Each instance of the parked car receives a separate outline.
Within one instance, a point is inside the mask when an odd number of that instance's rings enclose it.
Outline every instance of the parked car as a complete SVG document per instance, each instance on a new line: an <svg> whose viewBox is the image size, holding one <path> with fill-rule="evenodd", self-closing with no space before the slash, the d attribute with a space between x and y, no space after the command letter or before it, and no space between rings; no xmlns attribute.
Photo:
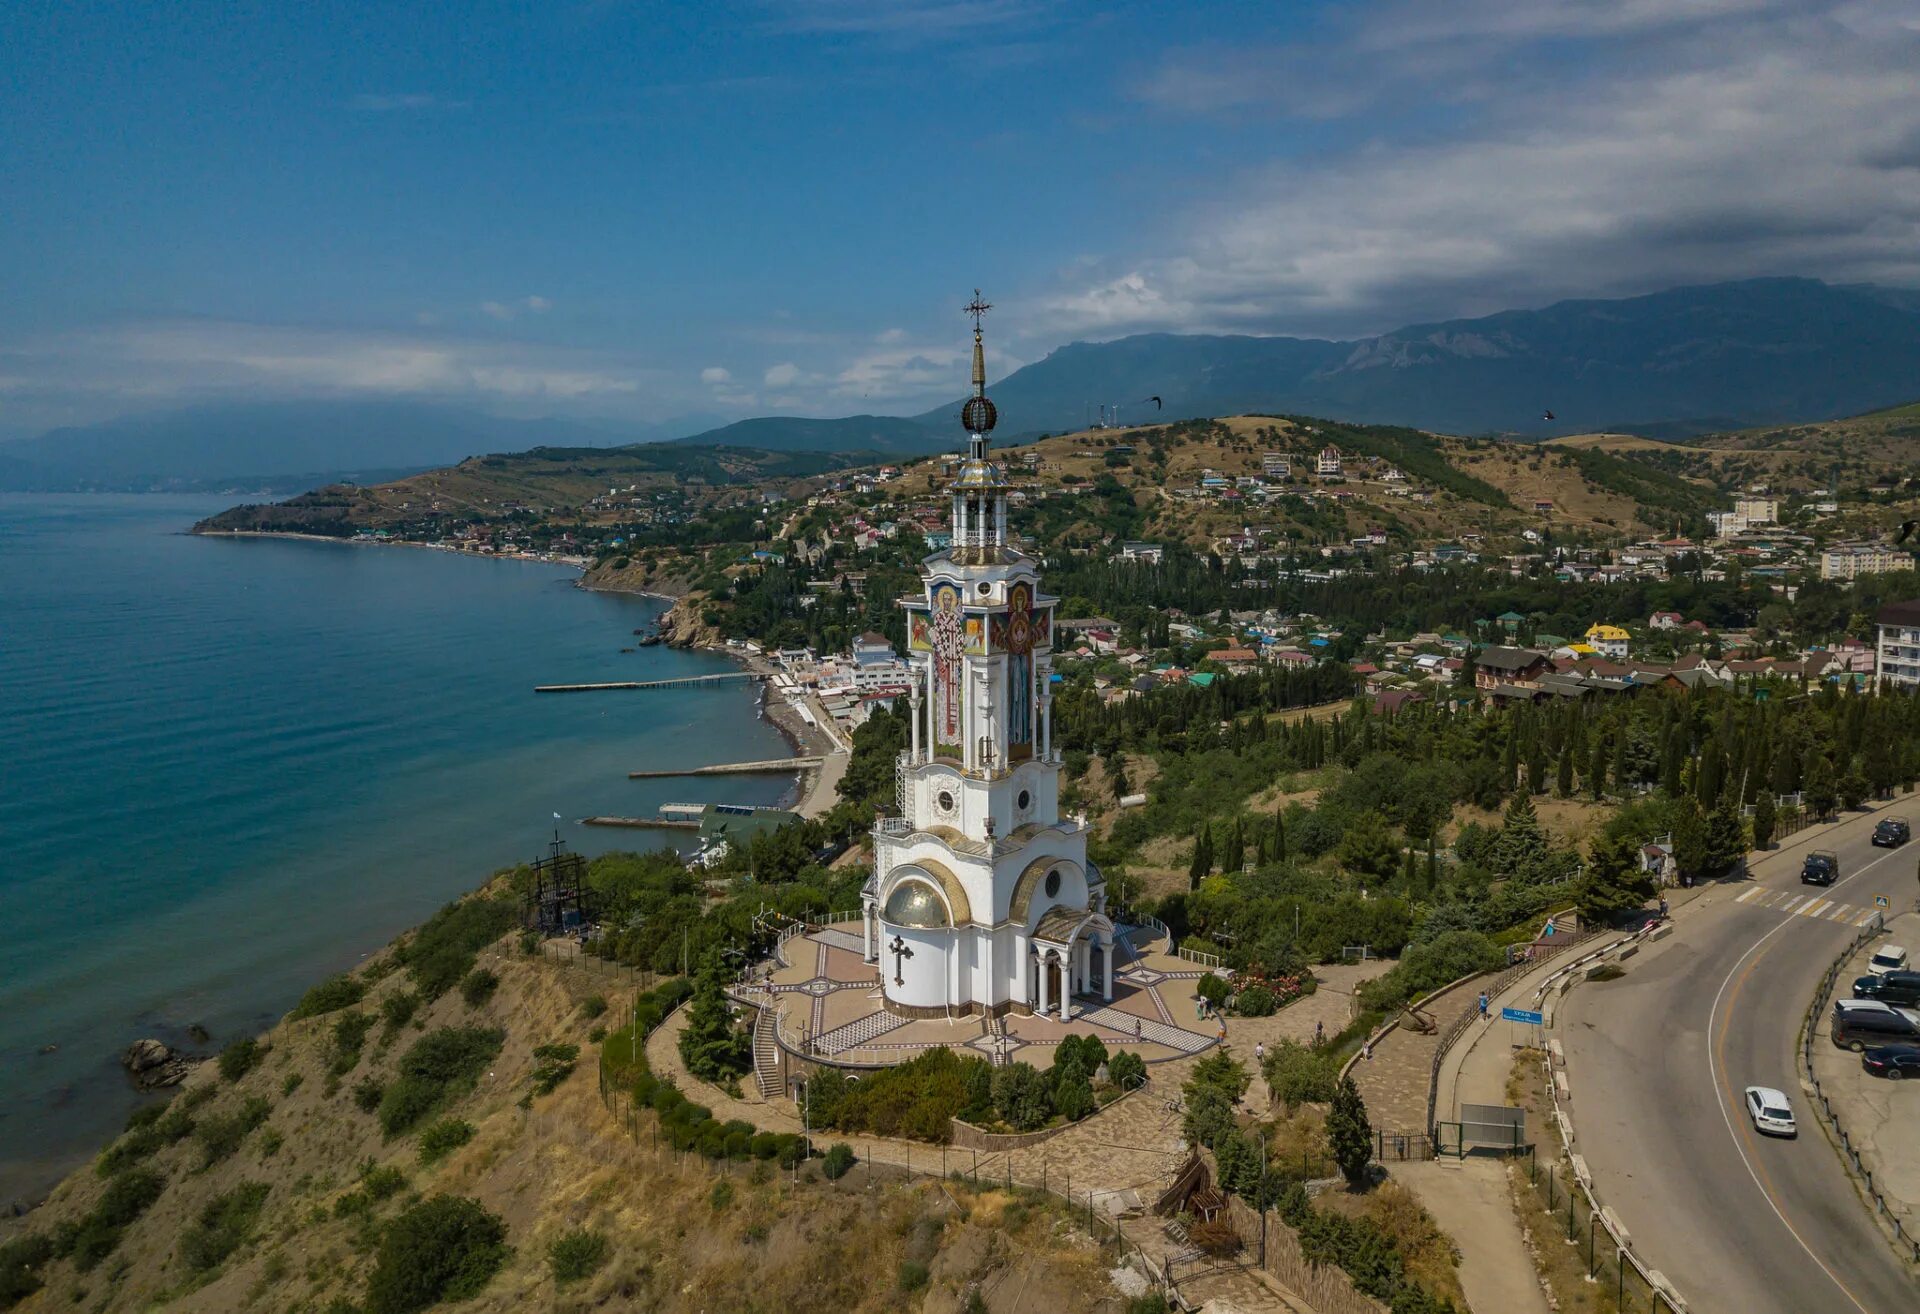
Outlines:
<svg viewBox="0 0 1920 1314"><path fill-rule="evenodd" d="M1870 974L1857 978L1853 984L1852 993L1854 999L1870 999L1901 1007L1920 1007L1920 972L1897 971L1883 974Z"/></svg>
<svg viewBox="0 0 1920 1314"><path fill-rule="evenodd" d="M1808 854L1803 863L1801 878L1802 883L1831 886L1839 876L1839 861L1834 853L1827 851L1815 851Z"/></svg>
<svg viewBox="0 0 1920 1314"><path fill-rule="evenodd" d="M1908 952L1904 947L1895 945L1885 945L1875 952L1869 961L1868 971L1883 975L1890 972L1906 971L1909 961Z"/></svg>
<svg viewBox="0 0 1920 1314"><path fill-rule="evenodd" d="M1897 1081L1909 1077L1920 1078L1920 1045L1900 1044L1880 1047L1866 1051L1862 1054L1863 1068L1869 1074Z"/></svg>
<svg viewBox="0 0 1920 1314"><path fill-rule="evenodd" d="M1876 826L1873 832L1871 841L1873 845L1884 847L1897 847L1907 842L1911 836L1910 826L1905 818L1883 818Z"/></svg>
<svg viewBox="0 0 1920 1314"><path fill-rule="evenodd" d="M1762 1133L1791 1137L1797 1134L1795 1119L1786 1095L1777 1089L1750 1085L1745 1092L1747 1110L1755 1128Z"/></svg>
<svg viewBox="0 0 1920 1314"><path fill-rule="evenodd" d="M1876 1000L1837 1000L1834 1005L1830 1036L1835 1045L1858 1052L1886 1045L1920 1042L1920 1011L1899 1008Z"/></svg>

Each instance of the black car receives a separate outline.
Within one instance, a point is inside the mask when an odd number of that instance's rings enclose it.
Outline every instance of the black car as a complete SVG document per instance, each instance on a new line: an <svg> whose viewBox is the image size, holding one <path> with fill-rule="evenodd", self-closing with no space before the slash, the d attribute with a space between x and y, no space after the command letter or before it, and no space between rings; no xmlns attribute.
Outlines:
<svg viewBox="0 0 1920 1314"><path fill-rule="evenodd" d="M1899 1080L1908 1077L1920 1077L1920 1046L1900 1044L1880 1047L1866 1051L1862 1056L1863 1068L1868 1074Z"/></svg>
<svg viewBox="0 0 1920 1314"><path fill-rule="evenodd" d="M1887 818L1880 821L1874 829L1871 841L1873 845L1883 847L1895 847L1905 844L1911 837L1909 822L1903 818Z"/></svg>
<svg viewBox="0 0 1920 1314"><path fill-rule="evenodd" d="M1871 974L1855 979L1851 992L1855 999L1874 999L1894 1006L1909 1007L1920 1005L1920 972L1906 971L1896 971L1883 974Z"/></svg>
<svg viewBox="0 0 1920 1314"><path fill-rule="evenodd" d="M1804 883L1829 886L1834 883L1839 873L1839 863L1836 855L1826 851L1814 851L1805 858L1800 880Z"/></svg>

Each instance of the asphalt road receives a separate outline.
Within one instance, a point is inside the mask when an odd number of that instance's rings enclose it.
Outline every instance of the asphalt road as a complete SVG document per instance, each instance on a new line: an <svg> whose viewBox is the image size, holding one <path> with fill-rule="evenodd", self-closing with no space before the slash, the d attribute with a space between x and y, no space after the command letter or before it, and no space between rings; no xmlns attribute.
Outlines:
<svg viewBox="0 0 1920 1314"><path fill-rule="evenodd" d="M1642 1259L1670 1279L1691 1310L1706 1314L1911 1314L1920 1309L1920 1281L1884 1239L1800 1087L1794 1056L1798 1026L1826 968L1874 909L1874 894L1886 895L1896 910L1914 905L1920 842L1892 850L1871 847L1870 832L1881 815L1905 815L1920 823L1920 798L1910 798L1802 832L1753 862L1751 879L1718 885L1677 911L1674 934L1642 949L1619 981L1580 984L1567 995L1558 1020L1572 1092L1577 1147L1587 1160L1599 1198L1615 1210ZM1801 1129L1797 1140L1763 1137L1754 1131L1742 1105L1747 1085L1774 1086L1789 1094ZM1841 858L1842 880L1824 892L1798 883L1801 860L1813 848L1833 850ZM1815 1043L1828 1043L1824 1017Z"/></svg>

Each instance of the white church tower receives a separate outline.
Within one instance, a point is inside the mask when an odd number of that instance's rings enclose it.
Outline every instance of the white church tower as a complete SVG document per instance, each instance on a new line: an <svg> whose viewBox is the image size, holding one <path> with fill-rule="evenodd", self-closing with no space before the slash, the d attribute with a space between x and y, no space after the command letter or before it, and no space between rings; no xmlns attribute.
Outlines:
<svg viewBox="0 0 1920 1314"><path fill-rule="evenodd" d="M1041 592L1037 563L1007 540L1007 480L986 453L997 410L987 397L980 317L990 308L977 293L967 312L974 317L972 395L961 410L969 451L952 484L952 546L922 562L923 592L903 598L909 633L911 740L898 765L899 816L880 819L874 829L875 873L863 893L864 956L877 965L889 1011L925 1016L1021 1009L1066 1020L1075 1016L1077 998L1093 1007L1113 999L1113 926L1105 914L1106 891L1100 873L1087 860L1085 819L1059 817L1060 754L1051 737L1051 645L1056 599Z"/></svg>

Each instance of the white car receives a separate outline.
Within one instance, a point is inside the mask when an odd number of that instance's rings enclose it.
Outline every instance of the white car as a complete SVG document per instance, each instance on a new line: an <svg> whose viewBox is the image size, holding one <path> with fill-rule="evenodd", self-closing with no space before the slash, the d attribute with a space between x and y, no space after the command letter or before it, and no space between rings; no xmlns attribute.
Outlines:
<svg viewBox="0 0 1920 1314"><path fill-rule="evenodd" d="M1896 945L1885 945L1875 952L1868 964L1868 971L1878 975L1893 971L1906 970L1909 958L1907 949Z"/></svg>
<svg viewBox="0 0 1920 1314"><path fill-rule="evenodd" d="M1756 1130L1762 1133L1791 1137L1798 1135L1795 1120L1786 1095L1777 1089L1750 1085L1745 1092L1746 1106Z"/></svg>

